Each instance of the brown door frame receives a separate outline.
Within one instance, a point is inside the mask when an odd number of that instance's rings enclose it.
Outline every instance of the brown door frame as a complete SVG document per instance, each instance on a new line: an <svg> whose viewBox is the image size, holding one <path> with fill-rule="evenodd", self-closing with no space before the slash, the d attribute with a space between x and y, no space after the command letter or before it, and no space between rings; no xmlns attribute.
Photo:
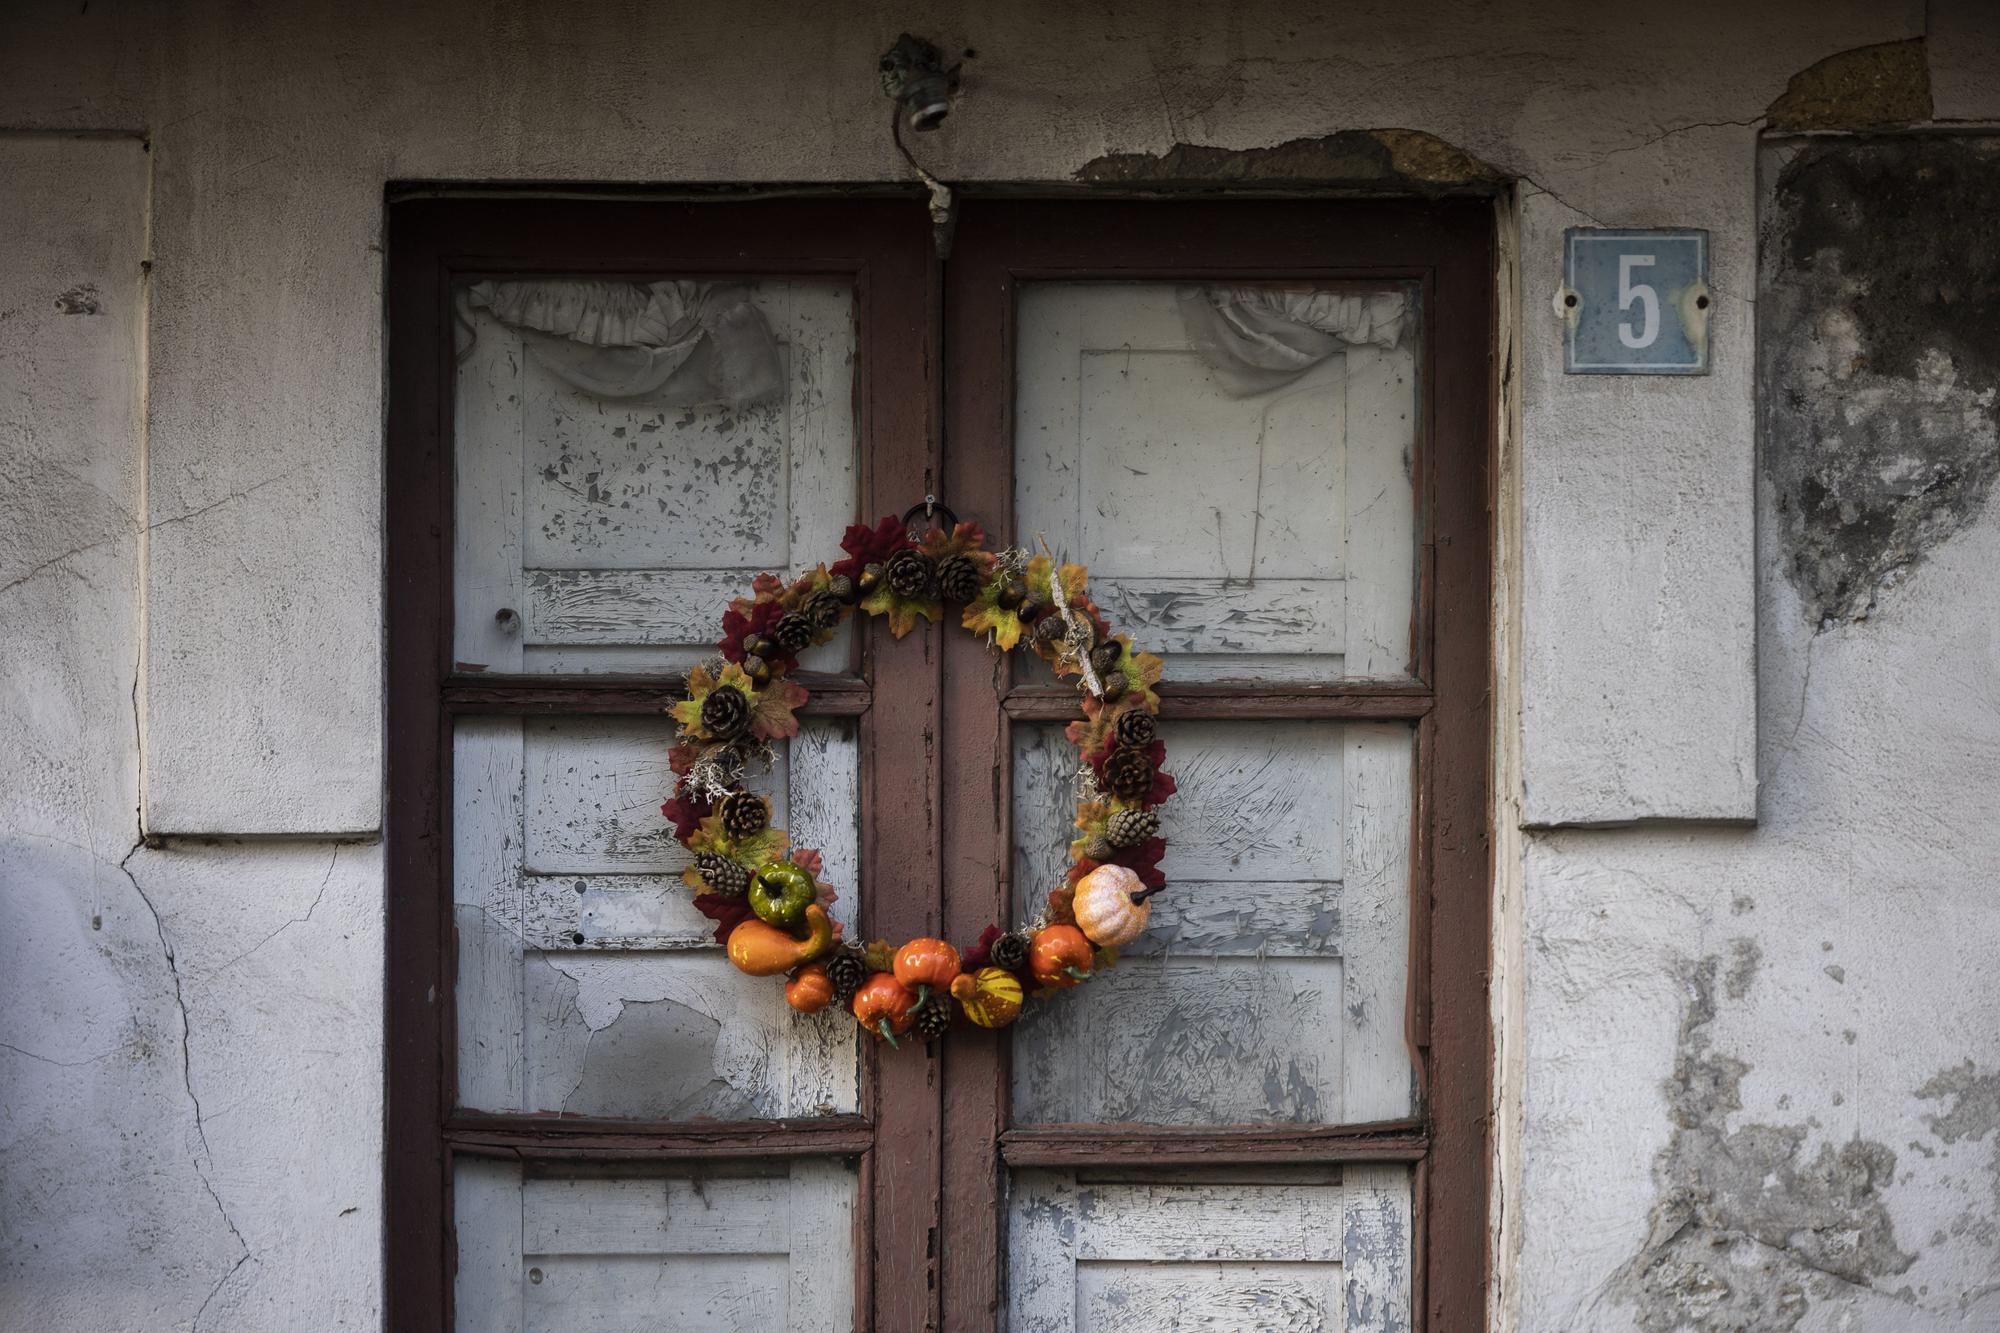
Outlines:
<svg viewBox="0 0 2000 1333"><path fill-rule="evenodd" d="M455 198L400 201L390 208L386 563L388 665L386 1269L389 1328L448 1328L451 1302L451 1158L462 1153L520 1158L717 1159L821 1153L859 1158L857 1328L993 1329L1005 1315L1003 1175L1007 1166L1095 1161L1414 1161L1416 1173L1418 1327L1439 1333L1483 1326L1488 1267L1490 763L1494 222L1490 201L969 200L943 299L923 212L910 201L829 198L687 203ZM974 1031L887 1060L865 1053L861 1115L807 1121L680 1125L452 1114L451 721L458 713L656 715L678 692L671 678L460 676L452 660L452 282L484 274L652 274L849 272L855 275L862 518L905 508L931 468L957 511L1001 535L1011 528L1012 287L1025 277L1396 278L1423 288L1420 574L1413 683L1283 690L1194 685L1163 689L1164 717L1410 718L1419 734L1410 1029L1425 1113L1409 1122L1330 1129L1096 1134L1009 1128L1005 1044ZM1006 769L1012 721L1068 718L1075 699L1015 685L972 636L927 628L889 652L879 623L864 637L852 677L814 682L815 711L858 716L863 768L863 927L870 935L934 930L965 941L1011 908Z"/></svg>

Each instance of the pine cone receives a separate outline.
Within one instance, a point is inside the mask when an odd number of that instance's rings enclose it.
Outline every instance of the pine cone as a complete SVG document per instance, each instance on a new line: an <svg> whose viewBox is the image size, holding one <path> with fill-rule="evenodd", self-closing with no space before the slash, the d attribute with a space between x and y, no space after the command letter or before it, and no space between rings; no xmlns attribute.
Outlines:
<svg viewBox="0 0 2000 1333"><path fill-rule="evenodd" d="M1153 768L1149 754L1142 750L1121 746L1113 749L1103 766L1104 784L1118 797L1129 800L1143 799L1150 791L1153 779Z"/></svg>
<svg viewBox="0 0 2000 1333"><path fill-rule="evenodd" d="M826 962L826 969L837 1000L844 1008L868 977L869 971L859 954L851 949L842 949Z"/></svg>
<svg viewBox="0 0 2000 1333"><path fill-rule="evenodd" d="M946 600L956 602L969 602L977 598L984 583L982 572L977 562L968 555L962 553L949 556L938 564L936 574L939 593Z"/></svg>
<svg viewBox="0 0 2000 1333"><path fill-rule="evenodd" d="M1109 672L1117 666L1122 656L1122 647L1116 641L1108 640L1097 645L1092 651L1090 657L1093 668L1101 675Z"/></svg>
<svg viewBox="0 0 2000 1333"><path fill-rule="evenodd" d="M712 737L722 740L731 740L743 734L750 725L750 701L742 691L732 685L714 688L704 699L700 712L702 727Z"/></svg>
<svg viewBox="0 0 2000 1333"><path fill-rule="evenodd" d="M926 600L935 595L935 569L931 560L920 551L906 547L892 554L884 567L884 577L894 595L907 600Z"/></svg>
<svg viewBox="0 0 2000 1333"><path fill-rule="evenodd" d="M751 792L739 791L727 796L721 805L721 820L723 829L732 839L743 840L762 832L769 824L769 806L763 797Z"/></svg>
<svg viewBox="0 0 2000 1333"><path fill-rule="evenodd" d="M1114 702L1126 692L1128 683L1123 673L1114 671L1101 679L1101 699L1107 703Z"/></svg>
<svg viewBox="0 0 2000 1333"><path fill-rule="evenodd" d="M781 616L772 627L770 636L774 643L787 652L795 654L810 646L815 630L812 620L801 612L794 611Z"/></svg>
<svg viewBox="0 0 2000 1333"><path fill-rule="evenodd" d="M950 1027L954 1016L952 1001L946 993L933 991L916 1007L915 1026L918 1033L927 1040L943 1036Z"/></svg>
<svg viewBox="0 0 2000 1333"><path fill-rule="evenodd" d="M695 859L696 868L706 886L713 892L726 897L738 897L746 892L749 880L748 871L732 859L713 853L699 853Z"/></svg>
<svg viewBox="0 0 2000 1333"><path fill-rule="evenodd" d="M847 600L830 588L812 595L803 606L802 611L816 631L824 632L837 628ZM843 578L836 581L846 584L851 592L852 582Z"/></svg>
<svg viewBox="0 0 2000 1333"><path fill-rule="evenodd" d="M1158 737L1156 718L1143 707L1133 707L1120 714L1115 722L1116 743L1138 749L1148 749Z"/></svg>
<svg viewBox="0 0 2000 1333"><path fill-rule="evenodd" d="M1137 847L1156 835L1160 825L1159 814L1149 810L1128 809L1115 812L1107 822L1106 837L1114 847L1125 848Z"/></svg>
<svg viewBox="0 0 2000 1333"><path fill-rule="evenodd" d="M1025 933L1015 932L1002 935L995 939L990 950L991 965L1013 972L1021 973L1027 970L1029 941Z"/></svg>

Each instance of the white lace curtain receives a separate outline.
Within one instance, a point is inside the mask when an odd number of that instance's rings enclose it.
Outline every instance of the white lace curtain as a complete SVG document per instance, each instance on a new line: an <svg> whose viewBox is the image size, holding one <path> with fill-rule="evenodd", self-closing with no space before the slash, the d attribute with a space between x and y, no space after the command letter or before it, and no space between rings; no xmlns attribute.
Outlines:
<svg viewBox="0 0 2000 1333"><path fill-rule="evenodd" d="M1408 312L1405 296L1391 292L1350 295L1319 291L1257 287L1201 286L1182 288L1177 295L1183 322L1193 347L1215 373L1223 390L1237 397L1252 396L1287 384L1349 346L1366 346L1394 349L1402 335Z"/></svg>
<svg viewBox="0 0 2000 1333"><path fill-rule="evenodd" d="M646 396L670 406L724 404L739 408L777 394L784 382L782 361L772 329L742 284L691 281L631 282L563 279L481 282L466 289L462 298L467 309L484 309L502 324L520 331L532 356L560 379L587 394L616 399Z"/></svg>

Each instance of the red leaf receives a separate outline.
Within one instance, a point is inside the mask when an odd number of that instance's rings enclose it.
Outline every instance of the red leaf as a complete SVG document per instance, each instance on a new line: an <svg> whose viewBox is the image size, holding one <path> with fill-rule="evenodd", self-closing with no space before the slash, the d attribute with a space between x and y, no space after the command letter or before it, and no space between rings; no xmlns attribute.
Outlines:
<svg viewBox="0 0 2000 1333"><path fill-rule="evenodd" d="M989 965L992 945L1003 933L998 925L989 925L983 931L974 945L963 953L961 960L961 970L970 973Z"/></svg>
<svg viewBox="0 0 2000 1333"><path fill-rule="evenodd" d="M718 945L726 945L729 936L737 926L753 914L746 899L741 897L728 897L710 893L698 895L693 899L694 904L703 915L718 923L714 932Z"/></svg>
<svg viewBox="0 0 2000 1333"><path fill-rule="evenodd" d="M883 518L872 528L859 524L849 526L841 542L842 549L848 553L848 558L829 566L829 575L858 578L868 564L883 562L898 549L912 545L900 517L892 514Z"/></svg>
<svg viewBox="0 0 2000 1333"><path fill-rule="evenodd" d="M698 796L690 795L684 797L678 794L662 806L662 814L674 823L676 840L684 843L698 830L700 821L708 816L712 809L712 803L701 800Z"/></svg>
<svg viewBox="0 0 2000 1333"><path fill-rule="evenodd" d="M727 661L740 664L744 658L743 641L753 633L768 635L768 631L784 613L784 607L776 600L761 600L753 602L737 599L725 613L722 621L723 635L717 647ZM774 672L789 671L797 666L796 657L774 644L766 661ZM744 607L750 608L746 615Z"/></svg>

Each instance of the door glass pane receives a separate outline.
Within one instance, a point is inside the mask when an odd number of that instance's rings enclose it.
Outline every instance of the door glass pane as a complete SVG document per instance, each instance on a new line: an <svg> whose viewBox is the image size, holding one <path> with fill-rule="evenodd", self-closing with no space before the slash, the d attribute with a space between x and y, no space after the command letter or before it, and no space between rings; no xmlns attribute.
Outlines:
<svg viewBox="0 0 2000 1333"><path fill-rule="evenodd" d="M1016 1123L1139 1122L1177 1125L1355 1123L1406 1116L1413 1106L1413 1081L1403 1028L1408 970L1413 737L1409 723L1271 722L1172 722L1161 729L1179 793L1161 807L1167 889L1154 898L1148 933L1122 951L1119 963L1052 1003L1032 1004L1014 1029L1013 1113ZM1075 750L1058 725L1014 727L1015 898L1024 925L1067 872Z"/></svg>
<svg viewBox="0 0 2000 1333"><path fill-rule="evenodd" d="M1065 282L1022 285L1016 342L1016 529L1091 567L1091 590L1116 626L1165 658L1171 680L1393 678L1409 674L1416 563L1413 474L1418 422L1415 295L1401 288L1292 284L1261 286Z"/></svg>
<svg viewBox="0 0 2000 1333"><path fill-rule="evenodd" d="M659 810L673 782L668 756L675 725L667 719L611 717L517 718L462 718L455 733L455 914L458 933L459 1104L474 1109L657 1119L801 1117L854 1111L858 1102L855 1024L837 1011L802 1017L785 1005L780 987L730 966L679 875L690 859ZM825 879L841 891L832 913L852 931L856 912L858 756L852 721L806 718L770 773L750 776L747 785L771 798L774 822L789 830L793 845L822 850Z"/></svg>
<svg viewBox="0 0 2000 1333"><path fill-rule="evenodd" d="M1410 1169L1400 1164L1334 1166L1292 1165L1269 1169L1234 1167L1195 1171L1021 1171L1013 1174L1008 1264L1010 1328L1038 1333L1152 1333L1162 1329L1273 1330L1406 1330L1410 1327L1411 1219Z"/></svg>
<svg viewBox="0 0 2000 1333"><path fill-rule="evenodd" d="M851 287L845 278L773 278L754 281L616 281L557 279L471 283L459 288L456 402L456 661L496 673L682 670L713 647L723 610L762 570L787 570L828 557L858 510L857 465L852 396L854 337ZM840 669L852 656L847 630L803 658L808 669Z"/></svg>
<svg viewBox="0 0 2000 1333"><path fill-rule="evenodd" d="M456 1327L469 1333L650 1332L654 1330L845 1330L853 1326L853 1224L856 1177L852 1164L832 1159L606 1168L459 1159L454 1174L454 1210L459 1253L455 1285Z"/></svg>

